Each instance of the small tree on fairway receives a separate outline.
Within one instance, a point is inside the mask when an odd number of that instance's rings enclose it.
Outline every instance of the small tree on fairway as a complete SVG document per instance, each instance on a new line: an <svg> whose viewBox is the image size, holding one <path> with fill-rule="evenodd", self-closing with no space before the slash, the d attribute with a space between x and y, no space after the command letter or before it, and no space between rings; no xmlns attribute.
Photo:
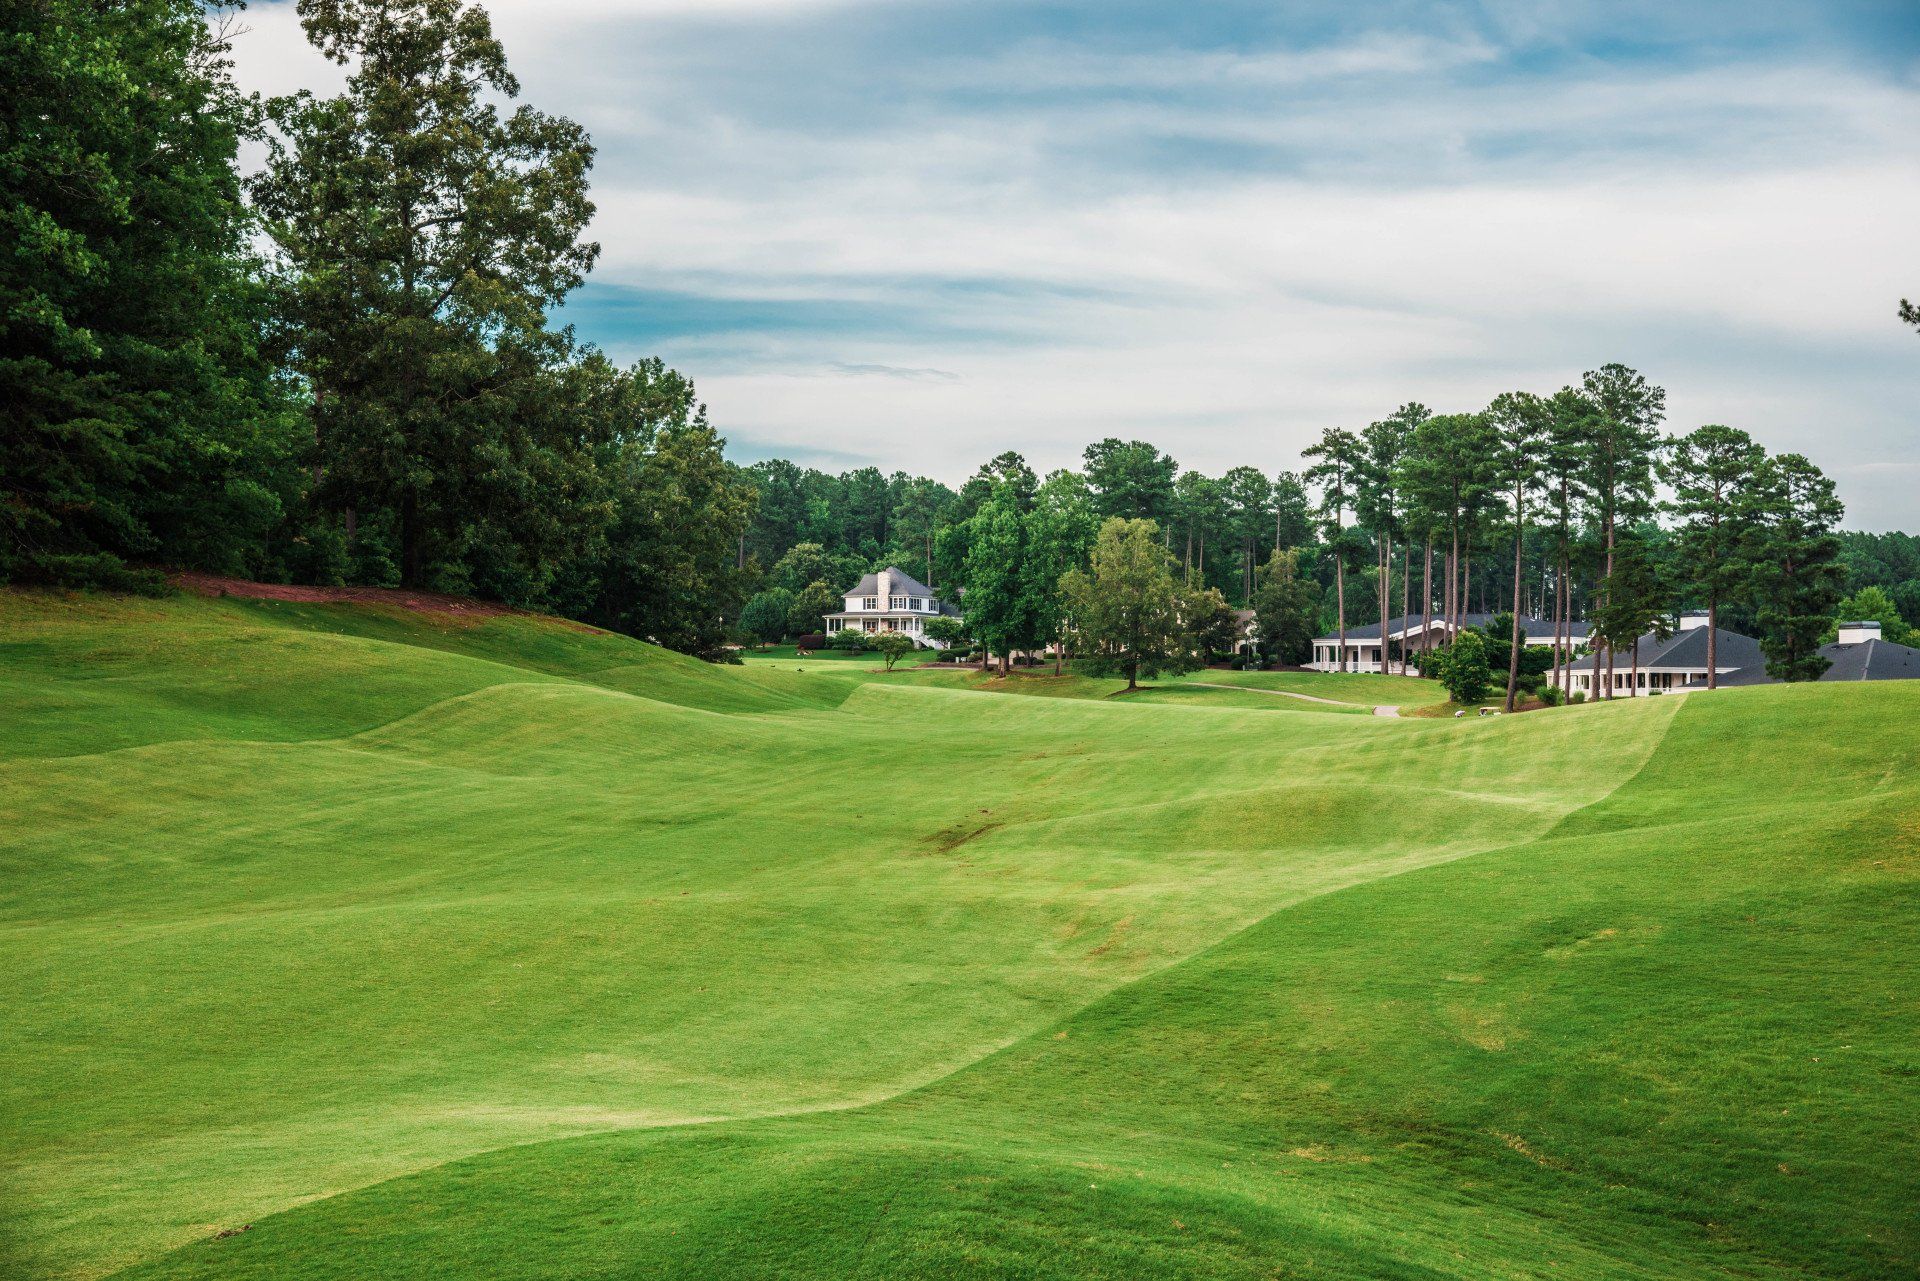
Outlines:
<svg viewBox="0 0 1920 1281"><path fill-rule="evenodd" d="M1433 673L1448 691L1453 702L1463 704L1473 703L1484 697L1491 683L1491 674L1487 659L1486 643L1477 631L1467 630L1461 632L1452 643L1432 656Z"/></svg>
<svg viewBox="0 0 1920 1281"><path fill-rule="evenodd" d="M792 609L794 598L792 593L783 588L774 588L757 594L749 600L743 609L740 620L741 629L760 644L773 644L784 638L788 629L788 617Z"/></svg>
<svg viewBox="0 0 1920 1281"><path fill-rule="evenodd" d="M871 647L881 655L887 671L891 672L900 658L914 649L914 642L910 637L901 632L889 630L877 634L873 639Z"/></svg>
<svg viewBox="0 0 1920 1281"><path fill-rule="evenodd" d="M1115 518L1108 519L1099 530L1088 570L1073 569L1063 576L1060 586L1083 651L1094 669L1126 674L1129 690L1137 688L1139 676L1193 669L1192 641L1181 614L1181 600L1168 553L1161 544L1159 527L1151 520Z"/></svg>
<svg viewBox="0 0 1920 1281"><path fill-rule="evenodd" d="M1783 454L1766 461L1755 478L1749 502L1752 530L1747 559L1753 567L1758 621L1769 674L1783 681L1816 680L1830 664L1817 650L1832 617L1844 574L1835 530L1844 512L1831 480L1800 454Z"/></svg>
<svg viewBox="0 0 1920 1281"><path fill-rule="evenodd" d="M1291 665L1301 664L1310 655L1321 607L1320 585L1301 572L1298 548L1276 552L1261 570L1253 604L1262 650L1276 661Z"/></svg>

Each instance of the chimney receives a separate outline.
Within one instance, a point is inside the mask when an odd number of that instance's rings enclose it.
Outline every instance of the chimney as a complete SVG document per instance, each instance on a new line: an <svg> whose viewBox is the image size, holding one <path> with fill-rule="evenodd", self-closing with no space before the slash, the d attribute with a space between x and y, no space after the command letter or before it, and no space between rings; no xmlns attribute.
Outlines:
<svg viewBox="0 0 1920 1281"><path fill-rule="evenodd" d="M1683 632L1706 627L1708 623L1708 615L1704 612L1696 612L1690 611L1681 613L1679 621L1679 630Z"/></svg>
<svg viewBox="0 0 1920 1281"><path fill-rule="evenodd" d="M890 607L889 602L892 591L892 573L890 567L880 570L877 577L878 604L879 608L884 611Z"/></svg>
<svg viewBox="0 0 1920 1281"><path fill-rule="evenodd" d="M1858 644L1863 642L1881 639L1881 624L1877 619L1851 622L1839 622L1837 642L1842 645Z"/></svg>

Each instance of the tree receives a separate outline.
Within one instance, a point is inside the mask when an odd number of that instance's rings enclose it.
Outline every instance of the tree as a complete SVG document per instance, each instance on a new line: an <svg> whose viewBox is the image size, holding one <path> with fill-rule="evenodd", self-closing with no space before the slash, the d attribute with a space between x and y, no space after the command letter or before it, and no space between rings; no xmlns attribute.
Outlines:
<svg viewBox="0 0 1920 1281"><path fill-rule="evenodd" d="M1669 602L1660 568L1646 539L1636 534L1624 535L1616 540L1614 572L1608 579L1608 589L1592 621L1592 631L1604 641L1610 654L1625 646L1631 655L1629 697L1638 697L1639 640L1650 633L1660 640L1671 635L1667 606ZM1614 680L1609 668L1603 696L1614 697Z"/></svg>
<svg viewBox="0 0 1920 1281"><path fill-rule="evenodd" d="M1302 452L1308 457L1320 460L1307 470L1306 480L1320 488L1321 496L1318 508L1323 537L1333 550L1335 565L1336 602L1336 625L1339 642L1339 671L1347 671L1344 563L1346 534L1344 516L1351 502L1360 459L1360 440L1346 429L1328 428L1323 431L1319 441Z"/></svg>
<svg viewBox="0 0 1920 1281"><path fill-rule="evenodd" d="M1313 533L1310 496L1300 476L1292 472L1280 472L1275 480L1272 493L1272 504L1274 516L1274 551L1309 544Z"/></svg>
<svg viewBox="0 0 1920 1281"><path fill-rule="evenodd" d="M1551 663L1564 697L1571 694L1572 553L1575 539L1575 519L1587 495L1584 487L1585 461L1598 411L1583 393L1566 386L1547 401L1550 423L1542 454L1542 476L1551 510L1555 589L1555 629Z"/></svg>
<svg viewBox="0 0 1920 1281"><path fill-rule="evenodd" d="M1195 661L1203 666L1214 654L1230 654L1238 640L1237 616L1223 594L1215 587L1183 587L1180 594L1179 613L1184 625Z"/></svg>
<svg viewBox="0 0 1920 1281"><path fill-rule="evenodd" d="M1587 441L1585 486L1600 530L1604 560L1602 592L1611 593L1618 528L1622 523L1636 521L1651 511L1654 476L1654 460L1659 444L1658 427L1665 413L1665 391L1626 366L1612 363L1583 375L1582 390L1595 409ZM1606 687L1612 692L1613 654L1608 648Z"/></svg>
<svg viewBox="0 0 1920 1281"><path fill-rule="evenodd" d="M841 593L825 580L815 580L793 594L787 618L787 630L793 633L808 633L825 626L825 615L838 610L845 601Z"/></svg>
<svg viewBox="0 0 1920 1281"><path fill-rule="evenodd" d="M1817 650L1840 598L1843 575L1835 529L1845 513L1830 479L1800 454L1783 454L1765 460L1750 486L1747 510L1753 532L1746 559L1752 566L1761 643L1768 673L1782 681L1816 680L1830 664Z"/></svg>
<svg viewBox="0 0 1920 1281"><path fill-rule="evenodd" d="M1920 330L1920 306L1902 298L1899 308L1899 316L1902 321Z"/></svg>
<svg viewBox="0 0 1920 1281"><path fill-rule="evenodd" d="M1451 643L1431 656L1432 673L1447 690L1452 701L1461 704L1471 704L1484 697L1492 679L1487 661L1485 640L1474 630L1464 630L1454 637Z"/></svg>
<svg viewBox="0 0 1920 1281"><path fill-rule="evenodd" d="M950 647L964 641L968 635L962 619L948 615L942 615L928 620L923 626L923 635L928 639L938 642L944 647Z"/></svg>
<svg viewBox="0 0 1920 1281"><path fill-rule="evenodd" d="M907 634L894 630L885 630L874 636L870 646L882 656L886 671L891 672L899 659L916 648L914 642Z"/></svg>
<svg viewBox="0 0 1920 1281"><path fill-rule="evenodd" d="M1298 548L1275 552L1261 571L1253 603L1261 649L1280 663L1297 666L1308 659L1317 630L1321 606L1319 585L1301 571Z"/></svg>
<svg viewBox="0 0 1920 1281"><path fill-rule="evenodd" d="M592 149L579 125L521 106L506 115L498 103L519 93L485 11L456 0L299 0L302 28L326 58L349 68L345 93L323 100L305 92L268 103L277 131L253 192L279 254L287 319L295 329L294 366L312 388L317 467L323 495L352 512L378 507L394 513L402 582L423 584L430 557L449 553L471 508L460 491L463 479L527 470L527 455L560 442L527 439L517 403L560 338L545 331L546 311L580 283L599 250L580 238L594 210L586 194ZM513 516L536 516L538 486L494 486L494 497L528 494ZM491 514L510 536L514 527L503 507Z"/></svg>
<svg viewBox="0 0 1920 1281"><path fill-rule="evenodd" d="M1174 494L1178 463L1149 443L1141 441L1123 442L1112 437L1089 446L1084 452L1084 470L1100 516L1155 520L1168 529L1175 509Z"/></svg>
<svg viewBox="0 0 1920 1281"><path fill-rule="evenodd" d="M1137 689L1139 678L1165 671L1192 670L1191 638L1181 614L1181 601L1169 556L1162 545L1160 528L1152 521L1112 517L1101 526L1087 570L1075 569L1064 575L1060 585L1081 648L1093 670L1126 674L1129 690Z"/></svg>
<svg viewBox="0 0 1920 1281"><path fill-rule="evenodd" d="M6 87L0 101L0 390L0 581L17 579L157 590L157 577L127 569L126 558L161 559L232 573L265 571L268 537L301 501L296 413L261 341L267 313L257 284L234 161L239 144L254 129L257 109L231 83L223 31L194 0L40 1L8 4L0 32Z"/></svg>
<svg viewBox="0 0 1920 1281"><path fill-rule="evenodd" d="M962 602L969 630L983 644L982 669L991 651L1000 651L1003 671L1010 669L1012 651L1032 648L1039 642L1043 621L1042 585L1035 584L1026 509L1031 499L1012 482L998 482L970 520L965 568L965 591Z"/></svg>
<svg viewBox="0 0 1920 1281"><path fill-rule="evenodd" d="M1540 485L1542 454L1551 434L1552 416L1548 405L1532 393L1510 392L1495 398L1485 416L1496 435L1497 452L1491 469L1495 481L1509 499L1514 535L1511 619L1514 635L1509 644L1504 709L1508 714L1515 710L1520 674L1521 644L1517 619L1523 615L1522 591L1527 499Z"/></svg>
<svg viewBox="0 0 1920 1281"><path fill-rule="evenodd" d="M1463 536L1470 549L1473 514L1484 504L1489 482L1489 466L1497 450L1493 430L1482 414L1448 414L1432 416L1418 424L1403 467L1406 500L1421 512L1426 527L1446 531L1449 541L1445 561L1446 581L1442 590L1442 610L1451 632L1458 633L1467 609Z"/></svg>
<svg viewBox="0 0 1920 1281"><path fill-rule="evenodd" d="M1085 564L1097 535L1099 523L1088 484L1079 473L1062 469L1050 474L1036 492L1034 504L1028 516L1028 556L1026 572L1037 616L1035 625L1037 638L1055 643L1056 675L1060 672L1067 640L1067 616L1057 585L1066 572Z"/></svg>
<svg viewBox="0 0 1920 1281"><path fill-rule="evenodd" d="M447 546L469 585L509 598L545 595L547 578L558 564L577 565L576 582L559 590L584 602L578 612L599 625L652 639L667 647L709 659L725 656L729 621L737 619L747 581L736 565L735 548L750 519L754 492L724 460L724 441L713 429L690 381L650 359L621 372L596 356L580 372L593 378L594 392L578 411L590 431L605 438L596 458L582 457L580 474L534 450L528 461L539 461L532 504L547 515L520 518L512 530L492 527L490 509L447 525L465 541ZM598 485L597 501L574 508L562 495ZM587 551L571 553L588 535L574 517L598 516Z"/></svg>
<svg viewBox="0 0 1920 1281"><path fill-rule="evenodd" d="M930 588L936 585L934 562L934 540L946 513L956 500L956 495L942 483L925 478L911 478L903 485L901 495L892 512L893 539L903 548L910 546L919 551L924 564L925 584Z"/></svg>
<svg viewBox="0 0 1920 1281"><path fill-rule="evenodd" d="M1374 534L1377 614L1381 639L1381 671L1387 671L1393 550L1403 531L1404 512L1401 485L1402 462L1419 424L1433 416L1424 405L1409 401L1387 418L1373 422L1361 434L1362 447L1356 471L1355 511L1358 523ZM1401 646L1404 669L1405 645Z"/></svg>
<svg viewBox="0 0 1920 1281"><path fill-rule="evenodd" d="M788 618L794 603L794 594L783 588L776 587L757 594L748 600L741 613L740 622L741 630L761 644L776 644L788 634Z"/></svg>
<svg viewBox="0 0 1920 1281"><path fill-rule="evenodd" d="M1738 591L1751 573L1741 554L1750 534L1741 515L1746 510L1745 491L1764 460L1764 451L1743 431L1711 423L1673 441L1664 456L1660 473L1674 494L1663 507L1678 520L1675 548L1685 587L1705 601L1708 617L1707 656L1707 688L1717 688L1717 636L1721 603Z"/></svg>
<svg viewBox="0 0 1920 1281"><path fill-rule="evenodd" d="M1911 646L1920 638L1920 634L1907 624L1892 598L1879 586L1868 586L1855 592L1839 602L1834 610L1834 623L1823 636L1822 643L1829 643L1837 637L1837 625L1842 622L1875 621L1881 624L1883 638L1892 643Z"/></svg>
<svg viewBox="0 0 1920 1281"><path fill-rule="evenodd" d="M1264 473L1254 467L1238 466L1228 470L1221 479L1220 484L1226 507L1230 536L1239 553L1240 580L1237 593L1240 600L1250 607L1257 584L1256 580L1260 561L1259 550L1272 523L1273 505L1273 486Z"/></svg>

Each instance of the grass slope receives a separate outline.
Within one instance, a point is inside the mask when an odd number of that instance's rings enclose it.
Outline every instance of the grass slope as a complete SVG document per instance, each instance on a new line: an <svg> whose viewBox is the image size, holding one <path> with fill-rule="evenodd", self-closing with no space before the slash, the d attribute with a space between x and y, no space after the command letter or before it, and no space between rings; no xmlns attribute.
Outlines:
<svg viewBox="0 0 1920 1281"><path fill-rule="evenodd" d="M1459 724L1082 698L992 698L971 689L692 665L639 644L524 618L448 623L353 609L216 602L74 603L0 597L0 669L14 717L0 738L0 955L8 975L0 1118L11 1270L25 1275L252 1276L1885 1276L1914 1268L1917 773L1911 748L1920 692L1901 686L1758 689Z"/></svg>

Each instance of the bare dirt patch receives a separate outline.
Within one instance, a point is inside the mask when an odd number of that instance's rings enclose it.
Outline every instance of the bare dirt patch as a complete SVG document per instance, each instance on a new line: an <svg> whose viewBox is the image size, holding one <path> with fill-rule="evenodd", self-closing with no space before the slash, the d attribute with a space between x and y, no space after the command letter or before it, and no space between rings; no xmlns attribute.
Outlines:
<svg viewBox="0 0 1920 1281"><path fill-rule="evenodd" d="M231 597L299 603L377 605L457 619L508 616L542 618L586 633L602 630L578 622L509 607L503 604L433 592L394 588L309 586L265 583L184 570L170 577L180 589L211 597Z"/></svg>

